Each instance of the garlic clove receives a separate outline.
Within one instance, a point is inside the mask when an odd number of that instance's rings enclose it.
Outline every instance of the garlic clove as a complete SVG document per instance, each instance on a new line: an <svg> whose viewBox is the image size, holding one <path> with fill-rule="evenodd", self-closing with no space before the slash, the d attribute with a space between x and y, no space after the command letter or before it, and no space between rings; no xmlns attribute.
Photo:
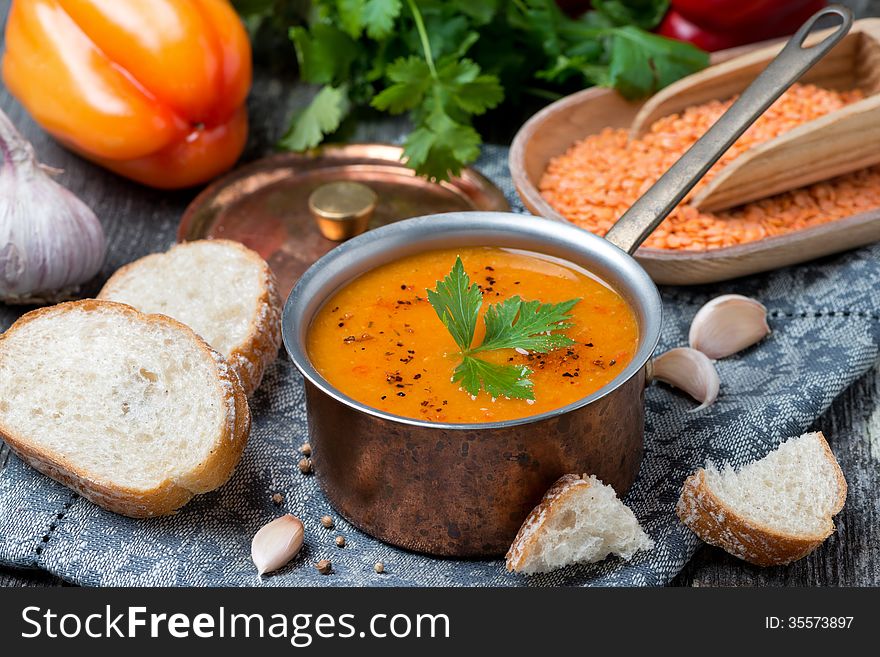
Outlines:
<svg viewBox="0 0 880 657"><path fill-rule="evenodd" d="M302 522L294 516L287 514L276 519L263 526L255 535L252 541L251 552L252 559L258 570L259 575L277 570L287 564L300 550L304 541L304 527Z"/></svg>
<svg viewBox="0 0 880 657"><path fill-rule="evenodd" d="M771 332L767 322L767 308L757 301L743 295L729 294L713 299L700 308L693 319L689 333L689 341L690 347L702 352L713 359L720 359L738 352L758 342Z"/></svg>
<svg viewBox="0 0 880 657"><path fill-rule="evenodd" d="M697 350L685 347L672 349L651 360L651 378L662 381L682 390L702 404L693 411L698 411L714 403L718 395L720 386L720 380L714 365L707 355Z"/></svg>

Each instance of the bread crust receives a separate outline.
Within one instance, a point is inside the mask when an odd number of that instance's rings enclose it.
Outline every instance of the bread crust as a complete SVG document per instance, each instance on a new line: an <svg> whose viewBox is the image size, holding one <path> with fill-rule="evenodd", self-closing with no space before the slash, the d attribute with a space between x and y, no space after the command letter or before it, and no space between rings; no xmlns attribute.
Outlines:
<svg viewBox="0 0 880 657"><path fill-rule="evenodd" d="M834 508L821 532L814 534L798 534L781 532L767 525L744 517L732 509L714 493L707 480L705 469L701 468L686 480L676 507L676 512L681 521L707 543L720 547L734 556L759 566L785 565L808 555L826 540L834 531L833 517L843 508L847 493L847 482L822 432L817 432L827 459L834 467L838 489L838 493Z"/></svg>
<svg viewBox="0 0 880 657"><path fill-rule="evenodd" d="M533 556L538 546L538 528L566 507L568 499L576 487L592 485L589 481L576 474L566 474L559 478L547 491L540 502L530 513L520 528L506 555L506 569L510 572L519 572Z"/></svg>
<svg viewBox="0 0 880 657"><path fill-rule="evenodd" d="M261 270L261 289L259 295L257 309L251 320L249 333L225 358L241 380L242 386L247 396L252 396L260 384L266 370L276 359L281 343L281 318L283 303L278 291L276 277L266 262L259 254L236 241L223 239L188 241L174 245L167 252L150 254L121 267L108 279L96 298L111 300L126 283L131 278L144 266L158 266L167 255L175 251L198 247L202 243L209 242L236 249Z"/></svg>
<svg viewBox="0 0 880 657"><path fill-rule="evenodd" d="M141 518L170 514L188 502L195 494L207 492L220 486L229 479L240 457L249 436L251 418L246 397L239 380L221 356L187 326L164 315L141 313L129 305L110 301L86 299L35 310L24 315L0 336L0 358L2 354L5 340L28 324L46 315L78 309L89 311L112 309L139 321L172 326L190 336L194 344L213 362L217 376L216 385L226 407L227 420L215 441L215 447L206 459L192 472L176 481L166 480L150 490L134 489L94 478L90 473L79 468L63 456L30 443L27 438L0 424L0 436L21 459L33 468L81 494L85 498L106 509L130 517Z"/></svg>

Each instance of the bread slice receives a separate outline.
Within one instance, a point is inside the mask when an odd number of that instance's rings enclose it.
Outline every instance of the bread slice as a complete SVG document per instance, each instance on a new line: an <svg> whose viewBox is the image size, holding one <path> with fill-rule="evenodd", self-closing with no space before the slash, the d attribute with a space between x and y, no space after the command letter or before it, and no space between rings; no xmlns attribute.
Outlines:
<svg viewBox="0 0 880 657"><path fill-rule="evenodd" d="M556 481L522 525L506 556L506 570L526 574L547 572L570 564L599 562L612 554L628 560L638 551L652 549L654 544L641 528L632 511L618 499L612 487L604 484L594 476L568 474Z"/></svg>
<svg viewBox="0 0 880 657"><path fill-rule="evenodd" d="M106 301L82 300L33 311L23 316L0 338L0 436L27 464L73 489L100 506L128 516L141 517L169 514L195 495L215 489L228 480L244 448L250 428L250 413L240 382L223 359L188 327L163 315L145 315L128 306Z"/></svg>
<svg viewBox="0 0 880 657"><path fill-rule="evenodd" d="M736 470L729 467L719 470L711 464L686 479L676 510L680 520L706 542L720 547L735 556L761 566L788 564L809 554L834 531L833 517L844 507L847 485L841 470L822 433L817 432L790 439L764 458Z"/></svg>
<svg viewBox="0 0 880 657"><path fill-rule="evenodd" d="M265 370L276 358L281 342L281 301L274 276L266 262L255 252L236 242L228 240L200 240L176 245L167 252L149 255L120 268L107 282L97 297L125 303L143 312L164 314L185 323L223 355L240 378L246 394L250 397L259 385Z"/></svg>

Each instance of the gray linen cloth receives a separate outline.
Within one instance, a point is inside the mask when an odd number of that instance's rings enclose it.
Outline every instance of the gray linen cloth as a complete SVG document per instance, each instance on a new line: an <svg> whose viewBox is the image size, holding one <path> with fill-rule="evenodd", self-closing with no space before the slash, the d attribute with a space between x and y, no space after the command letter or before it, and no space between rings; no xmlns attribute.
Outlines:
<svg viewBox="0 0 880 657"><path fill-rule="evenodd" d="M390 547L360 532L336 515L318 488L314 477L299 473L297 447L307 439L302 381L284 354L270 370L252 402L253 428L248 445L231 481L217 491L196 498L174 516L138 521L106 512L13 458L0 475L0 564L44 569L77 584L112 586L319 586L438 586L665 585L680 571L699 545L699 540L677 520L673 509L685 477L708 460L739 465L763 456L786 437L801 434L829 405L833 399L877 361L880 338L880 244L800 266L709 287L663 288L664 322L660 351L686 344L689 324L698 307L717 294L738 292L757 298L769 308L772 334L759 345L717 363L723 388L715 406L694 413L694 402L668 387L656 385L647 390L646 452L638 479L625 499L657 546L627 562L613 558L593 566L575 566L531 578L506 573L503 561L461 561L433 558ZM250 540L259 527L285 511L302 518L308 539L298 558L276 574L258 580L250 555ZM506 148L487 147L478 167L503 189L516 210L521 211L506 168ZM324 557L333 560L333 575L322 576L311 564ZM328 513L336 518L336 529L324 529L318 519ZM270 498L275 491L283 494L284 503L277 507ZM384 561L386 574L374 573L375 561ZM345 535L346 547L335 547L334 537ZM394 513L394 500L388 500L388 513Z"/></svg>

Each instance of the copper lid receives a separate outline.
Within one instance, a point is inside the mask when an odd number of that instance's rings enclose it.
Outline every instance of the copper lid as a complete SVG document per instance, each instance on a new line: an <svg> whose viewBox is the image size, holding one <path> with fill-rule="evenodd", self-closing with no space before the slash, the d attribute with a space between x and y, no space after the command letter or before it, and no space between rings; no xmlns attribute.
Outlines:
<svg viewBox="0 0 880 657"><path fill-rule="evenodd" d="M316 260L339 244L336 240L353 236L338 230L347 222L346 230L370 229L412 217L454 211L481 210L510 210L501 190L473 169L463 169L461 176L448 182L434 183L417 176L400 161L403 152L400 147L378 144L351 144L325 147L305 154L289 153L269 157L238 168L207 187L185 210L178 232L178 242L212 237L237 240L261 254L271 266L279 281L279 292L285 297L303 272ZM351 205L338 205L343 199L337 196L340 183L358 183L346 189L355 191ZM375 209L355 221L367 206L363 187L376 196ZM328 192L318 193L314 208L323 222L320 227L308 200L324 185L333 185ZM322 231L329 230L330 240Z"/></svg>

